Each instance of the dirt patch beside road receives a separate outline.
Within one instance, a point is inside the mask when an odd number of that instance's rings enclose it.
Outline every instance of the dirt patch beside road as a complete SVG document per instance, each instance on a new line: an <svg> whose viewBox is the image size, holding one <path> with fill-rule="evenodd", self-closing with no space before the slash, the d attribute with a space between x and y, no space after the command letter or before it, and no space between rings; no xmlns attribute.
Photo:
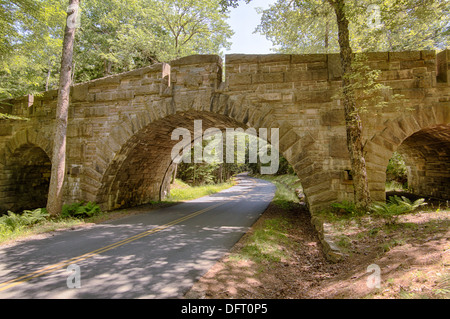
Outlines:
<svg viewBox="0 0 450 319"><path fill-rule="evenodd" d="M369 217L334 223L339 245L348 257L337 263L328 262L325 258L317 234L310 221L311 217L306 209L297 203L286 209L272 203L250 231L235 246L232 251L204 275L184 297L189 298L204 298L227 299L233 298L252 299L316 299L339 298L446 298L450 298L450 238L449 234L450 212L426 212L401 216L395 224L387 226L384 220ZM278 240L277 247L280 258L258 258L258 255L248 256L249 247L257 245L256 234L264 230L272 220L283 220L281 234L287 240ZM377 289L375 278L379 269L380 285Z"/></svg>

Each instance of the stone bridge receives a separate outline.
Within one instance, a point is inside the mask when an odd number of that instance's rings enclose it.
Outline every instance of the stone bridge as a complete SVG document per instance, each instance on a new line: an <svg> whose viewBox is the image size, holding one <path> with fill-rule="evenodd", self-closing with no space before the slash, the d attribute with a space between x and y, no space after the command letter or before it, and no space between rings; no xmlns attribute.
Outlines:
<svg viewBox="0 0 450 319"><path fill-rule="evenodd" d="M203 119L203 129L214 127L222 129L229 127L279 128L279 150L294 168L303 186L311 211L315 212L328 206L331 202L352 199L353 191L347 147L343 108L335 94L341 83L339 54L289 55L235 55L227 55L224 71L220 57L211 55L192 56L80 84L72 86L67 142L67 172L64 197L66 203L84 200L98 202L104 210L137 205L160 199L166 191L172 168L171 150L176 141L171 141L171 132L178 127L193 129L194 120ZM404 154L409 169L408 184L415 193L449 199L450 193L450 51L415 51L368 53L370 66L382 71L378 80L392 88L384 93L387 100L394 94L403 94L402 102L383 108L370 108L363 115L365 150L371 194L374 200L385 200L386 166L394 151ZM27 96L2 102L0 112L25 117L29 120L0 119L0 207L1 211L45 206L49 182L57 91L49 91L37 96Z"/></svg>

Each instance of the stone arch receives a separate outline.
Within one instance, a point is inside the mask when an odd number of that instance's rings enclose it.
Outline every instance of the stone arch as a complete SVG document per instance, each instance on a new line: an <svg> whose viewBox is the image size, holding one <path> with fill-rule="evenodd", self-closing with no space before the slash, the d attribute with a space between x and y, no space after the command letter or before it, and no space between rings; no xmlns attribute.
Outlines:
<svg viewBox="0 0 450 319"><path fill-rule="evenodd" d="M175 108L173 101L161 103L159 111L152 109L145 113L124 116L121 122L112 129L109 135L97 143L97 149L91 166L85 168L82 183L84 192L83 197L88 200L97 201L106 211L129 205L136 205L145 203L144 197L153 200L158 199L158 193L162 188L161 182L167 174L167 169L171 162L170 156L164 159L157 156L150 156L146 161L154 161L151 173L149 164L143 171L142 165L136 154L148 151L149 141L160 150L164 150L166 154L176 141L170 144L168 138L175 127L186 127L192 131L193 120L197 117L207 123L203 128L214 127L221 129L227 127L279 128L279 150L293 166L302 182L306 175L304 192L308 196L308 187L312 187L317 178L320 171L319 165L310 158L309 151L313 148L314 142L310 136L301 136L286 122L278 122L273 115L270 106L254 107L244 99L235 99L223 94L214 94L209 105L202 103L191 104L191 108L183 107ZM142 180L146 178L151 179L151 174L158 177L154 182L154 186L145 190L134 188L143 185ZM139 179L132 187L123 182L132 175ZM121 198L120 192L122 187L127 188L129 194ZM165 141L162 145L157 146L158 137ZM134 166L138 168L134 170L124 168ZM148 143L141 143L143 138ZM122 186L117 184L122 179ZM158 173L160 169L166 173Z"/></svg>
<svg viewBox="0 0 450 319"><path fill-rule="evenodd" d="M25 209L32 209L46 206L51 172L51 147L50 140L36 131L31 129L25 129L18 132L6 143L4 148L0 152L0 185L2 185L0 193L0 211L4 212L8 210L19 212Z"/></svg>
<svg viewBox="0 0 450 319"><path fill-rule="evenodd" d="M436 155L439 153L434 150L427 155L422 151L418 150L419 145L413 146L422 138L433 139L438 138L445 145L442 156L450 160L450 113L448 107L436 105L429 107L418 107L413 111L408 112L399 118L387 121L384 125L385 128L380 132L376 134L368 141L365 149L369 184L373 201L381 201L385 200L386 167L394 151L406 151L410 153L409 160L407 164L414 165L414 161L418 154L414 149L420 153L424 161L427 161L426 157ZM450 168L447 163L447 173L442 173L442 177L446 179L448 185L450 177L448 173ZM447 185L446 193L448 198L450 190ZM422 194L425 195L434 195L432 194Z"/></svg>

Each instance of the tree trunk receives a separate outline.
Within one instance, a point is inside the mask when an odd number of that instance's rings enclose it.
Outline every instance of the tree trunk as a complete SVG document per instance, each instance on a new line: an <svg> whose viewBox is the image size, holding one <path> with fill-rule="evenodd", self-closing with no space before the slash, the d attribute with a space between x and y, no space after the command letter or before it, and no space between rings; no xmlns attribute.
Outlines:
<svg viewBox="0 0 450 319"><path fill-rule="evenodd" d="M354 90L349 86L351 83L349 76L352 72L352 61L353 59L349 36L349 23L345 14L345 0L328 0L333 7L336 14L338 26L338 38L340 49L340 55L343 74L343 103L344 107L347 137L347 144L350 156L352 168L355 202L358 209L367 209L371 201L368 184L365 159L363 154L362 131L362 124L356 104Z"/></svg>
<svg viewBox="0 0 450 319"><path fill-rule="evenodd" d="M175 166L173 171L171 183L169 184L173 184L174 183L176 179L177 171L178 164L172 164Z"/></svg>
<svg viewBox="0 0 450 319"><path fill-rule="evenodd" d="M223 181L223 168L224 164L222 163L219 164L218 175L218 179L219 183L222 183Z"/></svg>
<svg viewBox="0 0 450 319"><path fill-rule="evenodd" d="M62 54L56 115L54 143L53 145L52 164L51 174L47 205L47 209L50 214L54 216L60 214L62 209L62 200L66 161L66 135L68 118L69 100L71 80L71 71L73 56L73 50L75 30L76 25L75 21L78 10L79 2L79 0L69 0L69 7L67 15Z"/></svg>

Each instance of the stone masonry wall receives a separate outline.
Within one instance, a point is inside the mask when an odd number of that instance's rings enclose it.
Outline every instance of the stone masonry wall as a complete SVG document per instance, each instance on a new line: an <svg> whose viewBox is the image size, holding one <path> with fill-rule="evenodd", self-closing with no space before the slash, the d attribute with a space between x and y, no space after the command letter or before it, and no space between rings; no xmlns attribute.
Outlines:
<svg viewBox="0 0 450 319"><path fill-rule="evenodd" d="M224 77L222 63L218 56L192 56L76 85L72 88L67 143L67 177L64 197L66 202L85 200L97 201L106 209L137 205L163 197L171 167L170 149L174 144L169 135L174 128L182 126L192 130L193 119L203 119L205 127L235 127L280 128L280 150L293 166L303 185L311 210L316 212L337 200L352 199L353 193L343 111L340 101L334 97L341 83L339 54L299 55L228 55L225 60ZM419 51L414 52L384 52L368 54L370 66L382 70L379 80L393 88L384 95L387 101L394 94L403 94L403 99L382 109L369 109L363 116L365 150L372 197L383 201L386 165L395 149L409 154L411 169L411 183L421 193L449 198L448 181L448 156L450 115L449 52ZM13 183L8 170L8 163L18 149L26 145L39 148L50 158L57 92L49 91L40 96L28 96L3 102L0 111L28 118L28 120L0 120L0 208L6 207L4 189ZM438 141L420 155L416 150L424 147L418 144L431 140ZM421 162L418 156L426 160Z"/></svg>

